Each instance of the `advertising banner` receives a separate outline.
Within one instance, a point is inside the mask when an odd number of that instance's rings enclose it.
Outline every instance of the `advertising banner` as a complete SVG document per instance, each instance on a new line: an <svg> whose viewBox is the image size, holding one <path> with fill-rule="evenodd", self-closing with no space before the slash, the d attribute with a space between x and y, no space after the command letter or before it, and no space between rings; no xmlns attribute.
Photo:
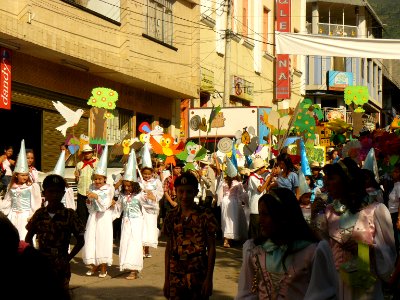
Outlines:
<svg viewBox="0 0 400 300"><path fill-rule="evenodd" d="M8 49L4 48L0 48L0 104L0 109L4 109L11 110L11 65L12 51Z"/></svg>

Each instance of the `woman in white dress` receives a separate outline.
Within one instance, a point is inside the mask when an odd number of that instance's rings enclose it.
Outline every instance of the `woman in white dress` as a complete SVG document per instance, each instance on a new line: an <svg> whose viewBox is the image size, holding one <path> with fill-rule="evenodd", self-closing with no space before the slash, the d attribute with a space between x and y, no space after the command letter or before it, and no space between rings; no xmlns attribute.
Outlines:
<svg viewBox="0 0 400 300"><path fill-rule="evenodd" d="M248 205L248 195L241 182L239 176L232 177L226 176L222 187L223 191L223 195L221 203L221 227L224 239L224 247L229 248L230 246L230 240L247 240L247 223L244 210L243 205Z"/></svg>

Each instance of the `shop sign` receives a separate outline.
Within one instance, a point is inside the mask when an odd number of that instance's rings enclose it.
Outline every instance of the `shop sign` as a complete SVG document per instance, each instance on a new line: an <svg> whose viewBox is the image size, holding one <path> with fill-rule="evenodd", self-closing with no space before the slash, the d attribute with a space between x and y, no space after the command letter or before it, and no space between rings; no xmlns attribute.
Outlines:
<svg viewBox="0 0 400 300"><path fill-rule="evenodd" d="M1 58L0 65L0 109L4 109L11 110L11 65L12 51L8 49L4 48L0 48L0 60Z"/></svg>
<svg viewBox="0 0 400 300"><path fill-rule="evenodd" d="M201 68L200 73L201 71L201 83L200 87L201 91L209 92L213 92L215 90L214 85L214 72L206 69L205 68Z"/></svg>
<svg viewBox="0 0 400 300"><path fill-rule="evenodd" d="M330 71L328 71L328 72L328 90L340 91L344 91L347 86L352 86L353 84L353 73L351 72Z"/></svg>
<svg viewBox="0 0 400 300"><path fill-rule="evenodd" d="M289 55L285 54L277 54L276 57L276 99L290 99L291 95L290 88L290 60ZM276 7L277 15L276 19L277 25L277 31L284 32L291 32L291 0L276 0Z"/></svg>
<svg viewBox="0 0 400 300"><path fill-rule="evenodd" d="M248 81L244 79L234 75L232 77L232 87L231 95L238 98L251 102L254 101L254 83Z"/></svg>
<svg viewBox="0 0 400 300"><path fill-rule="evenodd" d="M326 110L326 120L329 121L333 120L334 119L339 119L345 121L346 121L346 109L344 108L331 108Z"/></svg>

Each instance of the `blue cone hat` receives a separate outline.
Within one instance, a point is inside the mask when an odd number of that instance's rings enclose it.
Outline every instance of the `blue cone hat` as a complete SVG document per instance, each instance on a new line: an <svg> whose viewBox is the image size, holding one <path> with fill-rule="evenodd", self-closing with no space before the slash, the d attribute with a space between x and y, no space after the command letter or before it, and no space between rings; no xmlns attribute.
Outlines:
<svg viewBox="0 0 400 300"><path fill-rule="evenodd" d="M107 177L107 168L108 150L108 145L105 145L105 147L102 154L100 159L93 173L93 174L97 175L101 175Z"/></svg>
<svg viewBox="0 0 400 300"><path fill-rule="evenodd" d="M300 143L300 151L301 165L301 169L303 173L304 177L306 175L311 175L311 171L307 156L306 155L306 151L304 142L301 138Z"/></svg>
<svg viewBox="0 0 400 300"><path fill-rule="evenodd" d="M299 194L302 195L305 193L307 193L311 192L311 191L308 184L307 184L305 176L302 170L299 170L299 175L298 173L299 181Z"/></svg>
<svg viewBox="0 0 400 300"><path fill-rule="evenodd" d="M150 151L149 148L148 143L145 143L142 149L141 166L141 168L147 167L152 169L153 168L152 164Z"/></svg>
<svg viewBox="0 0 400 300"><path fill-rule="evenodd" d="M131 181L133 182L137 182L137 170L136 159L135 150L133 149L131 149L131 151L129 155L128 161L125 166L123 180Z"/></svg>
<svg viewBox="0 0 400 300"><path fill-rule="evenodd" d="M27 174L29 173L29 169L27 160L26 155L25 143L23 139L21 142L21 144L20 151L18 157L14 171L14 173L20 173Z"/></svg>
<svg viewBox="0 0 400 300"><path fill-rule="evenodd" d="M231 178L236 177L238 173L238 171L232 162L227 156L226 159L226 166L227 164L226 172L227 176Z"/></svg>
<svg viewBox="0 0 400 300"><path fill-rule="evenodd" d="M53 175L54 174L58 175L64 178L65 176L65 150L62 150L61 154L60 155L56 165L53 171Z"/></svg>
<svg viewBox="0 0 400 300"><path fill-rule="evenodd" d="M378 183L379 182L379 178L378 167L375 154L374 148L371 148L367 155L362 168L365 169L367 169L373 172L375 177L375 179Z"/></svg>

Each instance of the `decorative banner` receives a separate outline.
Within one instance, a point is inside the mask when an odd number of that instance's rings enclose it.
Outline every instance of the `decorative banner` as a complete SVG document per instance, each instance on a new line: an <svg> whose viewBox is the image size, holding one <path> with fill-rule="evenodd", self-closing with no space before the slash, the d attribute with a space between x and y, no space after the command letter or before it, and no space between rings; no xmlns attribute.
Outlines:
<svg viewBox="0 0 400 300"><path fill-rule="evenodd" d="M290 59L288 54L277 54L276 57L276 99L290 99L291 95L290 90ZM279 0L276 3L276 7L277 15L276 17L277 31L284 32L291 32L291 0L287 0L283 1Z"/></svg>
<svg viewBox="0 0 400 300"><path fill-rule="evenodd" d="M55 128L60 131L64 136L66 136L66 132L69 127L74 127L78 124L80 119L84 112L82 109L78 109L75 111L72 110L59 101L56 102L52 101L53 105L62 116L65 120L65 123L62 125Z"/></svg>
<svg viewBox="0 0 400 300"><path fill-rule="evenodd" d="M11 110L11 82L12 78L11 69L11 65L12 51L8 49L4 48L0 48L1 57L0 66L0 98L1 96L0 105L0 109L4 109Z"/></svg>
<svg viewBox="0 0 400 300"><path fill-rule="evenodd" d="M344 100L347 105L351 105L353 103L356 108L353 112L365 112L365 111L362 107L364 104L368 102L369 96L368 87L364 86L349 86L345 88L344 93Z"/></svg>
<svg viewBox="0 0 400 300"><path fill-rule="evenodd" d="M203 147L191 141L189 141L185 146L184 150L176 155L177 158L183 161L186 161L185 168L184 166L184 171L191 170L196 170L196 168L194 164L195 161L199 161L205 158L207 153L207 150Z"/></svg>

